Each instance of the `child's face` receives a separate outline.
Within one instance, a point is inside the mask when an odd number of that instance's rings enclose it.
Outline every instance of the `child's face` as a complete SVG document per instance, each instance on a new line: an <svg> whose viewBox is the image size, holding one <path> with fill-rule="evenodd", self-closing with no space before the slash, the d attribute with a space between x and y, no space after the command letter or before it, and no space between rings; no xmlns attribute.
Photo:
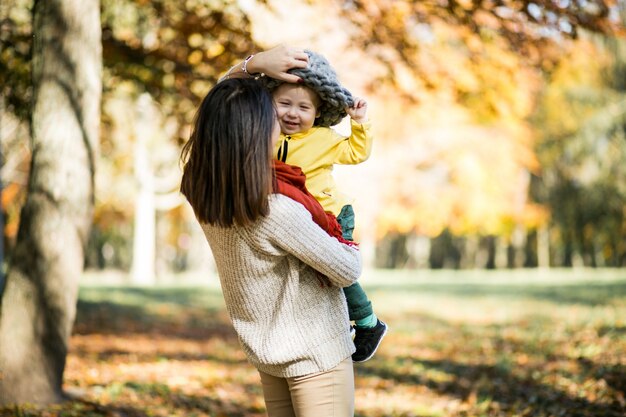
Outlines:
<svg viewBox="0 0 626 417"><path fill-rule="evenodd" d="M282 134L293 134L306 131L312 127L317 116L319 116L318 108L320 100L316 93L310 88L296 84L283 83L273 92L273 96L277 111L278 118L281 128Z"/></svg>

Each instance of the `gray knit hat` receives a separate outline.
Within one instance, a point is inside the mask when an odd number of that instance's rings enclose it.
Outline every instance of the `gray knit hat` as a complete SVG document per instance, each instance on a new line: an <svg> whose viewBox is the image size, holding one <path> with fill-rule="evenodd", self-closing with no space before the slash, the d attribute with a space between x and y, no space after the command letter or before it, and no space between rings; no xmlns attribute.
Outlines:
<svg viewBox="0 0 626 417"><path fill-rule="evenodd" d="M349 107L353 106L354 102L353 96L346 88L342 87L338 80L334 70L323 56L307 49L306 52L309 56L308 65L305 69L295 68L288 71L290 73L299 76L303 81L304 85L314 90L318 95L322 102L319 109L320 115L315 121L313 125L327 127L338 124L346 116L345 107ZM284 82L267 77L263 77L267 87L272 91Z"/></svg>

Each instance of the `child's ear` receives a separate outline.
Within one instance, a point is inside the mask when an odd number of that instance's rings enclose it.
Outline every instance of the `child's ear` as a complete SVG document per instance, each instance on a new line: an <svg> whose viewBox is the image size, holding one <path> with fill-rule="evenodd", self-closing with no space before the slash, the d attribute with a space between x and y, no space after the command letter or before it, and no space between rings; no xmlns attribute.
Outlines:
<svg viewBox="0 0 626 417"><path fill-rule="evenodd" d="M314 117L319 118L321 115L321 109L320 111L319 106L316 112L316 116Z"/></svg>

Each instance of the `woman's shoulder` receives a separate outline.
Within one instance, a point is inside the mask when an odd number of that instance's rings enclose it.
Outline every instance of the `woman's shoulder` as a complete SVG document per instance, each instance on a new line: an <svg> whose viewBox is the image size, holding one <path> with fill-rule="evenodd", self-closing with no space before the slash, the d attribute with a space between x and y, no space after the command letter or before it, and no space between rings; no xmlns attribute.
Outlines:
<svg viewBox="0 0 626 417"><path fill-rule="evenodd" d="M231 226L221 226L216 224L200 223L201 227L206 230L212 230L226 232L235 232L242 229L247 230L253 230L263 225L267 226L268 223L280 223L284 222L289 218L301 218L304 214L309 212L301 204L290 198L281 194L270 194L269 199L269 211L267 215L248 225L242 225L234 224Z"/></svg>
<svg viewBox="0 0 626 417"><path fill-rule="evenodd" d="M271 194L269 197L269 210L268 214L252 224L238 228L238 233L248 238L256 241L259 239L274 239L283 240L295 230L299 230L303 231L307 229L307 222L312 223L311 215L301 204L290 198L281 194Z"/></svg>
<svg viewBox="0 0 626 417"><path fill-rule="evenodd" d="M270 209L268 218L300 217L301 217L303 213L309 213L302 204L297 202L291 198L281 194L271 194L269 198L269 205Z"/></svg>

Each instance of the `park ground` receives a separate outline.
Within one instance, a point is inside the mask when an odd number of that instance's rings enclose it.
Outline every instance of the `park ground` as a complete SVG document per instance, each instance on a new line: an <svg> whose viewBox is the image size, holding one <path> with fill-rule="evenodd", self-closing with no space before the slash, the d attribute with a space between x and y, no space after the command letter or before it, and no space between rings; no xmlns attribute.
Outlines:
<svg viewBox="0 0 626 417"><path fill-rule="evenodd" d="M546 271L531 270L454 272L450 271L367 271L362 280L379 316L388 322L391 330L374 359L356 366L356 417L475 417L510 416L549 417L622 417L626 415L626 270L578 270ZM210 279L201 286L176 281L150 288L109 285L91 277L81 288L78 313L65 374L65 390L75 398L64 404L43 409L24 407L0 410L0 416L42 416L139 417L166 416L260 417L265 415L258 375L245 359L230 325L216 278Z"/></svg>

